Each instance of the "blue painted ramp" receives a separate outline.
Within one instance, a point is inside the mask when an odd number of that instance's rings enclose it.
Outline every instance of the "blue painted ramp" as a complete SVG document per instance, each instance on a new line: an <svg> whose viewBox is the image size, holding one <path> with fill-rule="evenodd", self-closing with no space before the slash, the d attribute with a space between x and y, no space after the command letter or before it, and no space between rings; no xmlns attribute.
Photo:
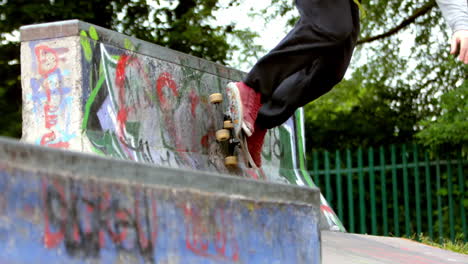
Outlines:
<svg viewBox="0 0 468 264"><path fill-rule="evenodd" d="M139 164L24 144L0 138L0 263L266 263L320 263L319 208L319 190L280 184L267 183L201 172Z"/></svg>

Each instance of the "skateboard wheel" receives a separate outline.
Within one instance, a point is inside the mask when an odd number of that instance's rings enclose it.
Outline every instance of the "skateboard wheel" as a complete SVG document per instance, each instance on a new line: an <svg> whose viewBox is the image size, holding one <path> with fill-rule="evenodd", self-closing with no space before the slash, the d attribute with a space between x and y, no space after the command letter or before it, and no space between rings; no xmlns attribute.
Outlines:
<svg viewBox="0 0 468 264"><path fill-rule="evenodd" d="M221 142L221 141L225 141L229 139L230 137L230 131L226 129L223 129L216 131L216 139Z"/></svg>
<svg viewBox="0 0 468 264"><path fill-rule="evenodd" d="M234 127L234 126L232 122L233 121L228 120L226 121L224 121L224 129L233 129Z"/></svg>
<svg viewBox="0 0 468 264"><path fill-rule="evenodd" d="M223 97L221 93L214 93L209 96L209 102L213 104L217 104L222 102L223 101Z"/></svg>
<svg viewBox="0 0 468 264"><path fill-rule="evenodd" d="M237 158L236 156L227 156L225 159L225 165L228 166L237 166L238 163Z"/></svg>

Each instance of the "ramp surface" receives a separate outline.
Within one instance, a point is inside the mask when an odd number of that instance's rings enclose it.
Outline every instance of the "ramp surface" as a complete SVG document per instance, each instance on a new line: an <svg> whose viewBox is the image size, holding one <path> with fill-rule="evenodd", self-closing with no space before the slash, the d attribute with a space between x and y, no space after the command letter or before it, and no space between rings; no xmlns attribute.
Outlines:
<svg viewBox="0 0 468 264"><path fill-rule="evenodd" d="M320 263L320 241L318 225L319 211L319 191L315 189L256 181L201 172L139 164L23 144L0 138L0 263L7 263L221 263Z"/></svg>
<svg viewBox="0 0 468 264"><path fill-rule="evenodd" d="M185 54L168 49L80 21L66 21L21 27L21 56L23 99L23 141L50 147L77 151L144 163L149 163L171 167L227 174L273 182L291 183L297 185L315 187L305 168L303 117L301 109L283 125L268 132L262 153L263 165L262 170L247 169L242 162L240 168L228 168L224 165L225 147L216 142L215 134L222 124L223 114L208 103L208 95L217 92L224 93L227 82L241 80L244 73ZM322 228L343 229L341 223L322 196Z"/></svg>
<svg viewBox="0 0 468 264"><path fill-rule="evenodd" d="M468 255L459 254L426 245L409 240L400 238L384 237L322 231L322 246L323 264L385 264L445 264L449 263L458 264L464 264L468 263Z"/></svg>

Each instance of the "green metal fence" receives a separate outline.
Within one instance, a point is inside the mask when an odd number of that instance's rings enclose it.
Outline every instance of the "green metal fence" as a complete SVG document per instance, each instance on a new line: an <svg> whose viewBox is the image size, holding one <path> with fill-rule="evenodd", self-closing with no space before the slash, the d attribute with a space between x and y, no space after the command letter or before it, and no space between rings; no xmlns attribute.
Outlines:
<svg viewBox="0 0 468 264"><path fill-rule="evenodd" d="M448 151L441 153L430 152L422 147L415 144L384 147L352 150L338 150L334 152L312 152L312 164L308 164L311 175L349 232L410 237L415 234L423 234L434 240L446 238L453 240L460 235L464 241L468 241L467 217L466 212L468 208L468 160L463 158L460 150Z"/></svg>

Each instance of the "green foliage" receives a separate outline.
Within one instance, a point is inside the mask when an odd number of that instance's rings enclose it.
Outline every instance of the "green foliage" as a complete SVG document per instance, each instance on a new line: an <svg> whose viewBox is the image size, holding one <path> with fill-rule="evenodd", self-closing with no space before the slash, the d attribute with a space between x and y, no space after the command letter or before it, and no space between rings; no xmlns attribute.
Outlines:
<svg viewBox="0 0 468 264"><path fill-rule="evenodd" d="M411 239L417 240L425 244L447 250L463 254L468 254L468 243L466 243L463 239L463 234L458 234L455 241L451 241L447 239L445 239L441 242L436 242L432 240L428 237L423 235L417 236L412 237Z"/></svg>
<svg viewBox="0 0 468 264"><path fill-rule="evenodd" d="M0 52L0 128L0 135L12 137L19 137L21 134L21 85L19 74L20 70L19 60L19 56L15 56L15 54L19 54L20 50L18 43L7 43L2 45L1 46L2 52Z"/></svg>
<svg viewBox="0 0 468 264"><path fill-rule="evenodd" d="M177 50L223 64L230 60L234 51L238 50L249 56L255 56L261 47L251 44L251 39L258 35L247 30L237 30L233 25L221 26L213 25L214 12L222 7L218 0L157 0L153 1L139 0L78 0L74 1L54 0L5 0L0 2L0 112L2 117L0 121L0 136L20 137L21 131L21 95L20 72L20 51L18 42L6 39L7 35L17 34L20 26L32 24L73 19L78 19ZM81 42L85 48L85 55L88 60L92 49L86 39ZM87 37L99 40L95 30L91 28L88 32L81 32ZM239 0L231 0L228 5L238 4ZM133 47L133 43L126 43L129 49Z"/></svg>
<svg viewBox="0 0 468 264"><path fill-rule="evenodd" d="M421 122L424 128L416 135L423 144L431 146L456 145L468 146L468 81L465 81L462 85L442 95L440 99L440 105L441 113L436 120L426 119Z"/></svg>
<svg viewBox="0 0 468 264"><path fill-rule="evenodd" d="M447 28L434 0L415 1L407 0L361 0L366 16L361 19L361 40L390 31L401 24L405 25L394 34L357 47L347 78L331 92L306 106L306 130L308 148L334 149L347 147L387 145L393 143L401 143L414 140L416 136L427 144L466 144L466 138L466 112L466 88L456 88L466 76L466 68L447 53L449 49ZM239 53L238 63L245 63L253 57L258 57L262 49L251 41L257 34L248 30L237 29L234 25L220 26L213 25L214 13L222 7L219 0L158 0L151 5L145 0L98 0L94 1L32 0L8 0L0 3L0 110L2 114L0 135L20 136L20 124L21 88L19 76L19 43L6 40L6 35L16 31L23 25L68 19L79 19L216 62L225 63L232 59L233 51ZM290 18L286 26L291 27L298 19L291 0L271 0L271 5L265 10L257 11L269 22L273 22L279 15ZM229 0L228 6L241 4L241 0ZM97 39L92 30L86 35ZM428 9L415 17L424 6Z"/></svg>
<svg viewBox="0 0 468 264"><path fill-rule="evenodd" d="M415 134L429 126L429 121L447 113L440 101L440 95L454 90L460 82L466 78L466 67L449 54L447 27L434 0L415 1L407 0L400 1L392 0L361 0L362 5L366 12L366 16L361 18L361 41L389 32L393 33L370 42L363 42L358 45L346 79L325 96L306 106L306 132L308 149L335 149L361 146L366 147L402 143L415 140ZM272 0L273 5L262 13L273 19L277 16L292 17L289 22L290 27L297 19L292 2L285 0ZM458 131L466 127L466 120L457 119L458 124L451 124L447 117L438 122L438 132L453 130L454 125ZM464 104L458 93L452 95L452 108L462 109ZM455 144L462 142L454 137L457 131L452 133L440 136ZM425 143L434 144L440 143L441 139L435 139ZM420 136L427 135L429 130Z"/></svg>

